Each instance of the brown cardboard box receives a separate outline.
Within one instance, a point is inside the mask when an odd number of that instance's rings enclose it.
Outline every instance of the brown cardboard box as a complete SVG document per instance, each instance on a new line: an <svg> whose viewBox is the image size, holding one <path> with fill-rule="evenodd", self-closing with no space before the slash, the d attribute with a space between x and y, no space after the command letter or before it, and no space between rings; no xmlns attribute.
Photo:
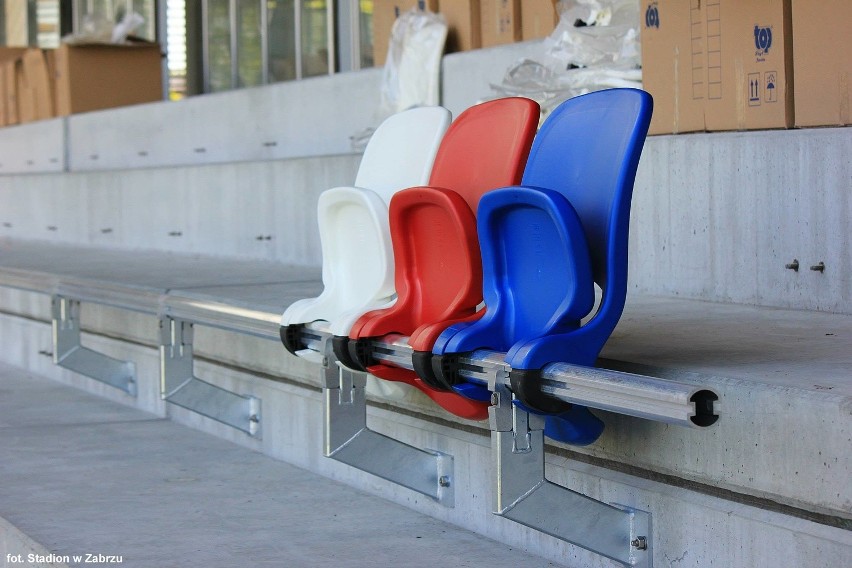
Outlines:
<svg viewBox="0 0 852 568"><path fill-rule="evenodd" d="M482 47L488 47L516 42L521 40L521 0L481 0Z"/></svg>
<svg viewBox="0 0 852 568"><path fill-rule="evenodd" d="M3 97L4 103L3 108L5 116L4 125L14 125L20 122L18 107L16 67L20 65L19 60L8 60L2 63L3 85L4 83Z"/></svg>
<svg viewBox="0 0 852 568"><path fill-rule="evenodd" d="M45 51L37 48L28 49L22 58L23 72L27 95L33 99L26 102L27 107L32 106L33 120L43 120L55 116L54 101L54 92L53 81L48 68ZM24 103L22 97L18 104ZM27 122L22 116L22 122Z"/></svg>
<svg viewBox="0 0 852 568"><path fill-rule="evenodd" d="M445 52L450 53L477 49L482 46L481 37L480 0L443 0L440 5L440 11L445 17L448 28L448 33Z"/></svg>
<svg viewBox="0 0 852 568"><path fill-rule="evenodd" d="M852 125L850 86L852 72L852 3L847 0L792 0L793 58L795 93L795 126Z"/></svg>
<svg viewBox="0 0 852 568"><path fill-rule="evenodd" d="M523 0L521 4L521 21L522 31L521 36L523 41L543 38L549 36L554 30L559 20L559 15L556 8L558 0Z"/></svg>
<svg viewBox="0 0 852 568"><path fill-rule="evenodd" d="M60 116L89 111L162 100L162 67L160 47L154 44L128 45L83 45L73 46L63 45L55 51L56 114Z"/></svg>
<svg viewBox="0 0 852 568"><path fill-rule="evenodd" d="M18 48L0 47L0 126L18 124L17 99L17 86L15 78L15 62L26 52L27 48Z"/></svg>
<svg viewBox="0 0 852 568"><path fill-rule="evenodd" d="M793 127L792 40L790 16L790 0L702 0L706 33L707 96L704 115L706 128L711 131Z"/></svg>
<svg viewBox="0 0 852 568"><path fill-rule="evenodd" d="M644 16L641 34L643 70L643 87L654 97L654 110L648 134L665 134L701 131L705 129L703 104L706 93L703 30L701 14L701 0L658 0L643 2Z"/></svg>
<svg viewBox="0 0 852 568"><path fill-rule="evenodd" d="M23 124L38 120L35 92L27 80L22 58L15 62L14 72L17 96L18 123Z"/></svg>
<svg viewBox="0 0 852 568"><path fill-rule="evenodd" d="M645 87L655 98L655 112L651 133L684 132L703 129L714 131L791 127L793 123L792 63L792 46L790 28L790 0L689 0L689 11L676 0L643 0L643 80Z"/></svg>
<svg viewBox="0 0 852 568"><path fill-rule="evenodd" d="M438 0L373 0L373 49L375 66L383 66L386 60L392 28L397 16L401 13L417 7L433 12L438 12Z"/></svg>

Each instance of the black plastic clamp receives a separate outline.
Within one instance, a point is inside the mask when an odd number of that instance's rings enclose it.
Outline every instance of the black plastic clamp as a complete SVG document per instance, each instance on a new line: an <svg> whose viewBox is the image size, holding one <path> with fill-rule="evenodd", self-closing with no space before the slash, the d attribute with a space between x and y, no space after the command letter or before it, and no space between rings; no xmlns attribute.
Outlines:
<svg viewBox="0 0 852 568"><path fill-rule="evenodd" d="M287 351L296 356L296 352L305 348L304 347L300 340L301 335L304 328L304 324L292 324L284 326L280 326L279 330L279 334L282 342Z"/></svg>
<svg viewBox="0 0 852 568"><path fill-rule="evenodd" d="M530 409L549 414L561 414L571 409L571 404L557 399L543 393L541 389L542 383L542 369L512 369L509 374L511 388L516 397L526 406Z"/></svg>

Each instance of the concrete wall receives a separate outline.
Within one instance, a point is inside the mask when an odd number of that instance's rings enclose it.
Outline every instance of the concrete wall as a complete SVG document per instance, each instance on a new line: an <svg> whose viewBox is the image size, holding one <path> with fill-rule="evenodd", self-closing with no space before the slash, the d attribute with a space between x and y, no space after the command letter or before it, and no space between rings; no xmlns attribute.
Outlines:
<svg viewBox="0 0 852 568"><path fill-rule="evenodd" d="M852 139L847 128L704 134L650 137L646 142L635 185L631 226L630 285L634 291L736 303L852 313L852 244L848 230L852 213L848 189L852 183ZM346 155L154 168L0 176L0 236L110 247L159 250L263 259L316 266L321 263L314 211L319 193L328 188L353 182L360 156ZM784 268L795 257L802 265L798 273ZM808 270L821 261L827 266L823 273Z"/></svg>

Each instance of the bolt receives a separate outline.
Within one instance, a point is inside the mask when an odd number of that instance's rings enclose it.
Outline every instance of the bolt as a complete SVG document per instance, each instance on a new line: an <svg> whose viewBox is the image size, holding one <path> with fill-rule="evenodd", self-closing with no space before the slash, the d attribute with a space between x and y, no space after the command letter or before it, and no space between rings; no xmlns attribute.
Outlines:
<svg viewBox="0 0 852 568"><path fill-rule="evenodd" d="M825 265L823 261L820 261L819 263L810 267L811 272L812 271L816 271L822 273L824 273L825 269Z"/></svg>
<svg viewBox="0 0 852 568"><path fill-rule="evenodd" d="M647 540L645 536L638 536L637 538L631 541L631 545L635 548L639 550L647 550Z"/></svg>
<svg viewBox="0 0 852 568"><path fill-rule="evenodd" d="M794 258L792 262L790 263L785 264L785 268L788 269L798 272L799 268L799 262L798 260Z"/></svg>
<svg viewBox="0 0 852 568"><path fill-rule="evenodd" d="M260 419L259 418L256 414L254 414L249 417L249 421L252 423L259 423Z"/></svg>
<svg viewBox="0 0 852 568"><path fill-rule="evenodd" d="M450 485L450 481L449 476L444 475L439 477L439 485L442 487L449 487Z"/></svg>
<svg viewBox="0 0 852 568"><path fill-rule="evenodd" d="M495 392L491 394L491 398L490 401L492 406L498 406L500 401L500 398L499 393Z"/></svg>

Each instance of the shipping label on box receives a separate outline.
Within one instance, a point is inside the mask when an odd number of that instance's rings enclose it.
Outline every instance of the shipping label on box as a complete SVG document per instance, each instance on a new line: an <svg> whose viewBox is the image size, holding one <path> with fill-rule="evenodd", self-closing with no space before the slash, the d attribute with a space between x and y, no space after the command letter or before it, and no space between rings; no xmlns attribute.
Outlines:
<svg viewBox="0 0 852 568"><path fill-rule="evenodd" d="M793 59L795 104L795 126L835 126L852 124L852 82L852 9L852 3L848 0L792 0Z"/></svg>
<svg viewBox="0 0 852 568"><path fill-rule="evenodd" d="M481 19L482 47L488 47L516 42L521 40L521 0L481 0Z"/></svg>

